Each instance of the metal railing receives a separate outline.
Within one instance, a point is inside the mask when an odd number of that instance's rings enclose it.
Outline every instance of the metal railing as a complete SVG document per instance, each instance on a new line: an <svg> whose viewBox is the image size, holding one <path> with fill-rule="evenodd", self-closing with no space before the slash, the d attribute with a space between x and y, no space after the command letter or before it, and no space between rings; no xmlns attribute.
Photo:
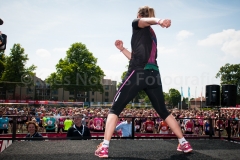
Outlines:
<svg viewBox="0 0 240 160"><path fill-rule="evenodd" d="M210 130L208 131L211 133L207 136L193 136L189 135L186 137L193 139L206 138L213 139L219 139L224 138L230 141L230 140L234 140L231 136L231 132L232 128L231 123L232 119L221 118L215 119L210 118L208 119L203 119L205 120L209 120ZM176 135L174 134L169 136L169 135L166 136L158 134L154 134L139 133L135 132L135 125L132 125L132 133L131 137L127 137L128 140L129 139L163 139L176 138ZM29 139L24 137L20 138L16 136L20 134L17 134L17 118L22 117L38 117L36 116L23 116L13 115L5 116L5 117L12 118L13 123L12 124L12 136L10 137L4 137L4 134L0 135L0 140L12 140L13 142L17 140L27 140ZM220 129L216 132L218 132L218 136L214 136L213 138L214 125L213 121L216 121L214 120L219 120L228 121L228 126L226 130L227 132L227 137L225 136L226 137L221 136L221 131ZM86 138L88 139L102 139L104 138L102 133L98 133L90 132L92 133L96 136L88 137ZM49 140L61 140L68 139L67 137L63 137L59 136L60 137L45 137L42 139ZM147 118L145 117L120 117L123 118L132 118L132 124L134 124L136 118ZM126 139L127 138L122 137L116 137L116 135L113 135L112 139ZM175 120L194 119L198 119L196 118L179 118ZM218 128L220 128L220 123L218 123ZM153 118L160 118L158 117L150 117ZM141 134L144 135L146 136L141 136ZM103 117L101 118L105 118L107 117ZM48 133L46 134L50 134L52 133ZM76 137L76 139L80 139L78 138ZM75 138L70 138L73 139Z"/></svg>

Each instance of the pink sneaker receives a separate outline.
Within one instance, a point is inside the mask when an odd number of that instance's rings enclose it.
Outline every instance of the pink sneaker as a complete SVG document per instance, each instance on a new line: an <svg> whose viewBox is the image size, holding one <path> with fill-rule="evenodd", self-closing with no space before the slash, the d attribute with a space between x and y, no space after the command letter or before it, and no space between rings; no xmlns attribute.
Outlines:
<svg viewBox="0 0 240 160"><path fill-rule="evenodd" d="M178 144L177 151L183 151L184 153L188 153L192 151L193 150L189 142L187 142L182 145Z"/></svg>
<svg viewBox="0 0 240 160"><path fill-rule="evenodd" d="M100 158L108 158L108 147L103 147L101 142L100 145L97 146L97 150L95 151L95 155L99 157Z"/></svg>

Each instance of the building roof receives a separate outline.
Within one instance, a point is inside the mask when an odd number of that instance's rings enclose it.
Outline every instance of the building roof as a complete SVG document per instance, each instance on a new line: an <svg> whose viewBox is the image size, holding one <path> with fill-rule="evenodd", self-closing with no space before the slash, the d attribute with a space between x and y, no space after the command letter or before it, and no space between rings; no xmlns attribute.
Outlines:
<svg viewBox="0 0 240 160"><path fill-rule="evenodd" d="M195 98L189 101L201 101L201 97L197 97L199 98ZM206 98L204 97L202 97L202 101L206 101Z"/></svg>

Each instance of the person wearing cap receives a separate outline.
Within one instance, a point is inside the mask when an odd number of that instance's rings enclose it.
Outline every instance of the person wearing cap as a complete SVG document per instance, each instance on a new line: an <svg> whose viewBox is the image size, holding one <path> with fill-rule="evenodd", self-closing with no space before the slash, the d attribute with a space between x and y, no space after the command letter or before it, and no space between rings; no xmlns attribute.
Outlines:
<svg viewBox="0 0 240 160"><path fill-rule="evenodd" d="M118 136L119 136L117 131L120 130L121 130L122 135L120 136L122 137L132 137L132 117L131 119L132 115L131 114L127 114L126 116L127 118L125 119L127 120L122 122L116 126L115 131L114 133Z"/></svg>
<svg viewBox="0 0 240 160"><path fill-rule="evenodd" d="M90 131L88 127L82 124L82 120L83 116L81 113L75 113L73 117L74 121L74 125L68 129L67 136L67 138L72 140L74 139L81 140L85 140L90 139L88 138L92 136L91 135Z"/></svg>

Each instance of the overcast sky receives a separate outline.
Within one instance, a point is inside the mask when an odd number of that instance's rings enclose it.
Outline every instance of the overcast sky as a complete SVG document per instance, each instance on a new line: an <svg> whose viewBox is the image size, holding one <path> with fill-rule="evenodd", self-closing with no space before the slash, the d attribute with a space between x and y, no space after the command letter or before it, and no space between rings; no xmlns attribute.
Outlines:
<svg viewBox="0 0 240 160"><path fill-rule="evenodd" d="M138 7L145 5L155 8L156 18L168 18L172 20L172 25L169 29L164 29L159 26L153 26L158 40L158 62L162 79L164 92L168 92L169 88L174 88L180 91L182 86L184 97L188 97L188 87L191 87L191 97L200 96L202 88L205 96L205 86L211 84L220 84L220 80L215 77L221 66L223 66L227 63L234 64L240 64L240 23L239 19L240 11L240 0L186 0L117 0L1 0L0 7L0 18L4 19L4 24L0 27L0 31L8 35L8 42L6 52L7 56L14 43L20 43L24 49L29 58L27 66L33 64L37 66L36 75L44 80L50 73L55 72L55 66L61 58L66 57L66 51L73 43L80 42L86 45L89 51L98 59L97 63L103 70L107 78L120 82L121 74L125 71L128 64L127 58L115 48L114 43L117 39L123 40L125 47L131 50L130 42L132 33L131 22L137 15Z"/></svg>

